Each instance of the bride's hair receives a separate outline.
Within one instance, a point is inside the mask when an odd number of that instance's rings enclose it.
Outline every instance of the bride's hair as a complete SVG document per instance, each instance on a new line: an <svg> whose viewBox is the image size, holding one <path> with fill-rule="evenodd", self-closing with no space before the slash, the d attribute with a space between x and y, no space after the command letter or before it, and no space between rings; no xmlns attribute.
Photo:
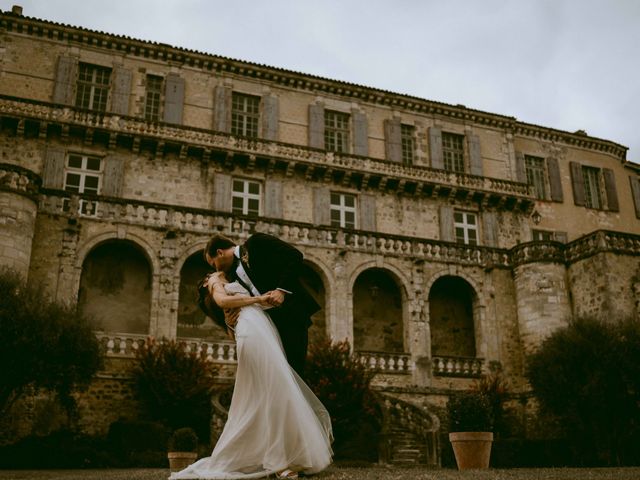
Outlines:
<svg viewBox="0 0 640 480"><path fill-rule="evenodd" d="M218 306L212 297L207 286L207 282L208 276L205 276L198 284L198 305L203 312L215 322L215 323L226 331L227 329L224 312L221 307Z"/></svg>

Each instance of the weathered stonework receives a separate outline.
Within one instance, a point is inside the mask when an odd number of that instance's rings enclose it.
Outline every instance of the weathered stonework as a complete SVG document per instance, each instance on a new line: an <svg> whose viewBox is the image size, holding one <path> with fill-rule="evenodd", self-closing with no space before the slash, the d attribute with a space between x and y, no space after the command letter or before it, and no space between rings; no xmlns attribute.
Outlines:
<svg viewBox="0 0 640 480"><path fill-rule="evenodd" d="M5 13L0 14L0 122L0 264L14 267L61 302L77 302L96 317L99 335L116 374L105 370L79 399L82 429L104 433L118 412L133 417L138 412L127 378L118 373L133 355L131 345L150 336L182 339L222 366L220 381L227 386L234 374L233 344L193 307L193 286L203 271L201 253L212 233L223 232L239 243L258 230L292 243L305 254L304 281L324 308L314 318L310 339L348 340L370 367L379 370L373 385L401 415L386 415L412 433L404 420L422 410L425 429L436 431L450 392L466 388L482 373L498 367L507 375L514 394L530 395L524 372L525 357L573 316L637 317L640 310L640 168L625 160L626 148L610 141L528 124L509 117L186 50ZM105 112L75 104L75 70L80 62L131 76L131 83L111 81ZM181 104L162 103L157 121L144 119L147 73L183 83L185 96ZM256 96L260 104L257 135L246 137L232 133L229 100L234 91ZM342 153L324 149L324 123L318 120L326 109L349 115L349 144ZM232 182L256 182L260 187L258 216L233 212ZM100 169L83 173L99 177L97 191L78 192L67 176L77 171L69 164L71 157L99 159ZM586 207L584 187L574 173L584 167L599 169L602 206ZM463 171L454 171L444 163L442 133L461 135ZM354 197L353 225L331 220L330 193ZM527 183L524 155L537 158L544 169L543 196ZM412 160L398 157L400 124L414 128ZM533 421L534 401L510 405L525 423ZM429 436L421 458L436 464L437 436ZM473 222L461 224L462 213Z"/></svg>

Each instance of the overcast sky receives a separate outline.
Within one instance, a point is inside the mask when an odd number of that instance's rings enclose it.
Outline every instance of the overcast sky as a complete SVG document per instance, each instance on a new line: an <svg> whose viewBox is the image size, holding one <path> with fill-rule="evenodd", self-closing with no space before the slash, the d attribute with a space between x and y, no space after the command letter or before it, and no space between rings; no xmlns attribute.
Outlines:
<svg viewBox="0 0 640 480"><path fill-rule="evenodd" d="M629 147L627 158L640 164L640 0L233 0L14 0L0 0L1 10L9 10L14 3L24 6L24 15L150 40L220 55L412 95L428 99L515 117L522 121L569 131L584 129L590 135L610 140Z"/></svg>

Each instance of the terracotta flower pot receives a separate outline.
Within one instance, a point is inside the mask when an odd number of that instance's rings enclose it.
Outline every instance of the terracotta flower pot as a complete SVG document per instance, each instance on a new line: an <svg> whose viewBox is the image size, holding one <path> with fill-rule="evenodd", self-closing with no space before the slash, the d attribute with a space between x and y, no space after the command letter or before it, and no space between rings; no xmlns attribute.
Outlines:
<svg viewBox="0 0 640 480"><path fill-rule="evenodd" d="M170 468L171 471L174 472L182 470L193 463L194 463L197 458L197 453L193 452L168 452L168 456Z"/></svg>
<svg viewBox="0 0 640 480"><path fill-rule="evenodd" d="M493 432L450 432L449 439L452 445L459 470L474 469L485 469L489 467L490 456L493 437Z"/></svg>

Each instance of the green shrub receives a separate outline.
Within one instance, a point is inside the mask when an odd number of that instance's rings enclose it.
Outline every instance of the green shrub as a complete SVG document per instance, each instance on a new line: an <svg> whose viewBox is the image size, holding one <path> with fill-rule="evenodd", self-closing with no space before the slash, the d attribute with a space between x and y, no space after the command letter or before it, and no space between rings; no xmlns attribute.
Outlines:
<svg viewBox="0 0 640 480"><path fill-rule="evenodd" d="M194 430L188 427L184 427L176 430L170 437L168 447L169 451L180 452L196 452L198 445L198 438Z"/></svg>
<svg viewBox="0 0 640 480"><path fill-rule="evenodd" d="M207 360L204 352L199 355L194 352L187 352L183 343L165 340L158 342L150 339L136 353L136 363L133 368L134 384L137 396L151 420L161 422L174 430L184 426L193 428L203 442L208 442L211 411L211 397L218 368Z"/></svg>
<svg viewBox="0 0 640 480"><path fill-rule="evenodd" d="M40 285L27 286L18 274L6 269L0 269L0 337L3 343L0 352L0 415L7 415L12 405L28 391L47 390L55 394L67 411L73 410L74 403L72 392L85 389L102 365L102 357L100 347L95 335L84 316L74 307L53 302Z"/></svg>
<svg viewBox="0 0 640 480"><path fill-rule="evenodd" d="M450 428L450 432L484 432L493 430L493 415L492 406L487 395L477 391L466 391L453 395L449 400L447 406Z"/></svg>
<svg viewBox="0 0 640 480"><path fill-rule="evenodd" d="M166 426L159 422L155 422L136 420L117 420L110 425L106 438L110 451L122 462L123 466L132 466L132 456L142 452L166 452L166 446L170 431Z"/></svg>
<svg viewBox="0 0 640 480"><path fill-rule="evenodd" d="M484 375L474 383L471 389L485 396L489 403L491 408L491 415L493 423L493 431L496 436L501 436L509 430L507 418L505 418L503 405L508 395L508 383L502 373L498 370Z"/></svg>
<svg viewBox="0 0 640 480"><path fill-rule="evenodd" d="M324 339L310 345L305 372L307 383L330 413L335 440L334 449L337 458L346 458L370 461L377 461L377 448L371 448L372 444L377 446L377 439L380 429L380 412L370 388L371 381L375 373L362 364L357 357L351 354L350 345L347 341L334 343Z"/></svg>
<svg viewBox="0 0 640 480"><path fill-rule="evenodd" d="M624 320L612 318L606 323L592 319L580 319L557 331L543 342L539 350L528 359L527 375L542 408L542 413L549 412L557 416L566 429L566 437L583 465L639 464L640 460L638 449L640 442L640 323L636 320Z"/></svg>

